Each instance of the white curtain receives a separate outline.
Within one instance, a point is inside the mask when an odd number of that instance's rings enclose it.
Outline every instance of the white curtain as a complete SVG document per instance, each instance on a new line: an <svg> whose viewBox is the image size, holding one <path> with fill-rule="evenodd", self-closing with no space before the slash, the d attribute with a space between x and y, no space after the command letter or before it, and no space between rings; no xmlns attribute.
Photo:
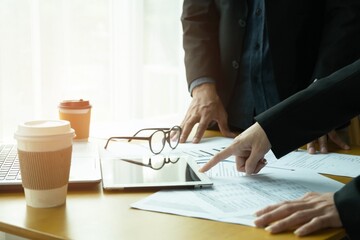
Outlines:
<svg viewBox="0 0 360 240"><path fill-rule="evenodd" d="M92 122L126 121L181 114L186 110L190 99L185 82L180 20L182 1L177 0L6 0L0 0L0 140L12 139L17 123L27 120L45 118L57 118L57 106L60 100L82 98L90 101L93 106L92 113Z"/></svg>

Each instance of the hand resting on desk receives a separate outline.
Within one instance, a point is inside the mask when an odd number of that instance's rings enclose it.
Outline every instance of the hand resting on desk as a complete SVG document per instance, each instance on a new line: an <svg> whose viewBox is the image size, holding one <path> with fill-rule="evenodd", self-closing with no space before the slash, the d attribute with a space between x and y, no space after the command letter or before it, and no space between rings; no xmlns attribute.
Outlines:
<svg viewBox="0 0 360 240"><path fill-rule="evenodd" d="M330 140L335 144L341 148L341 149L348 150L350 149L350 146L345 143L334 129L326 135L319 137L318 139L311 142L307 144L307 149L308 153L313 154L317 153L316 152L316 142L318 143L319 147L319 151L324 154L328 153L328 141Z"/></svg>
<svg viewBox="0 0 360 240"><path fill-rule="evenodd" d="M331 227L341 227L342 225L339 215L334 202L334 193L319 194L317 193L309 193L302 198L298 200L284 202L269 206L255 213L258 217L255 221L255 225L259 227L266 227L265 229L273 234L295 229L294 234L299 236L303 236L324 228ZM232 144L217 154L206 164L198 171L205 172L227 157L234 155L236 159L237 170L249 174L254 174L259 172L266 164L265 155L271 148L271 144L265 132L257 122L235 138Z"/></svg>
<svg viewBox="0 0 360 240"><path fill-rule="evenodd" d="M330 227L341 227L342 225L339 215L334 203L334 193L308 193L301 199L294 201L289 201L269 206L255 213L257 217L254 224L258 227L267 227L264 229L272 233L277 233L292 229L295 229L294 234L301 236L307 235L318 230Z"/></svg>
<svg viewBox="0 0 360 240"><path fill-rule="evenodd" d="M194 88L192 101L186 114L180 126L183 130L180 139L180 143L185 143L187 139L195 124L199 123L199 124L194 137L192 141L194 143L199 143L205 132L210 123L214 121L218 124L220 131L223 136L230 137L235 137L235 134L230 131L227 122L227 114L223 105L219 97L216 92L215 84L207 83Z"/></svg>

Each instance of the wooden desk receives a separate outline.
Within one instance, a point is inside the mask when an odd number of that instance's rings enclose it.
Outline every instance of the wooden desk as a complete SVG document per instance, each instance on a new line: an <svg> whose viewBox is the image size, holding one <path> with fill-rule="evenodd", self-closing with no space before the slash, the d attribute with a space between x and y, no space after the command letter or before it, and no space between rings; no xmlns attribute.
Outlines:
<svg viewBox="0 0 360 240"><path fill-rule="evenodd" d="M104 192L99 184L89 189L69 189L66 205L57 208L37 209L26 206L23 192L0 192L0 231L32 239L127 239L185 239L189 240L194 239L198 240L221 239L273 239L280 240L299 239L290 232L276 235L271 235L262 229L201 219L137 210L129 208L130 204L149 195L155 191ZM302 239L340 239L346 235L343 229L327 229ZM349 151L337 151L344 153L360 154L360 146ZM344 183L349 182L351 178L340 177L334 177Z"/></svg>

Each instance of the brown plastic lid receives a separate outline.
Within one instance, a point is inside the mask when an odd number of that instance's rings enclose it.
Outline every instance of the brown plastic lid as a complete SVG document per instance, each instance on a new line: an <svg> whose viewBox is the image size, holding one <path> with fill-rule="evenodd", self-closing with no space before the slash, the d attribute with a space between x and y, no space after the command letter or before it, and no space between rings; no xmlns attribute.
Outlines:
<svg viewBox="0 0 360 240"><path fill-rule="evenodd" d="M85 109L90 108L92 107L89 102L90 101L86 100L81 99L79 100L66 100L62 101L59 105L59 108L70 109Z"/></svg>

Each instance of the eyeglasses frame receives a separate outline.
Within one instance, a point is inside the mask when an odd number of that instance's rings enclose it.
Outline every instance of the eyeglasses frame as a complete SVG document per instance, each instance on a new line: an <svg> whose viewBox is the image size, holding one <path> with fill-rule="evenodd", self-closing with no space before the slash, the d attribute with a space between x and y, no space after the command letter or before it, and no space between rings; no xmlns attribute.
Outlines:
<svg viewBox="0 0 360 240"><path fill-rule="evenodd" d="M108 145L111 140L120 139L128 139L128 142L131 142L133 140L147 140L149 144L149 147L152 153L156 155L161 153L165 146L165 142L164 140L163 145L159 152L155 152L153 149L151 144L151 140L154 134L158 132L159 131L163 132L165 139L170 147L170 148L174 149L178 146L180 138L179 140L178 138L177 144L173 147L170 143L170 132L174 129L178 129L179 131L179 139L182 132L182 128L176 125L170 128L145 128L141 129L135 133L132 137L124 136L114 137L110 137L107 141L104 148L105 148L106 150ZM148 137L136 137L140 132L145 131L149 131L151 130L155 131Z"/></svg>

